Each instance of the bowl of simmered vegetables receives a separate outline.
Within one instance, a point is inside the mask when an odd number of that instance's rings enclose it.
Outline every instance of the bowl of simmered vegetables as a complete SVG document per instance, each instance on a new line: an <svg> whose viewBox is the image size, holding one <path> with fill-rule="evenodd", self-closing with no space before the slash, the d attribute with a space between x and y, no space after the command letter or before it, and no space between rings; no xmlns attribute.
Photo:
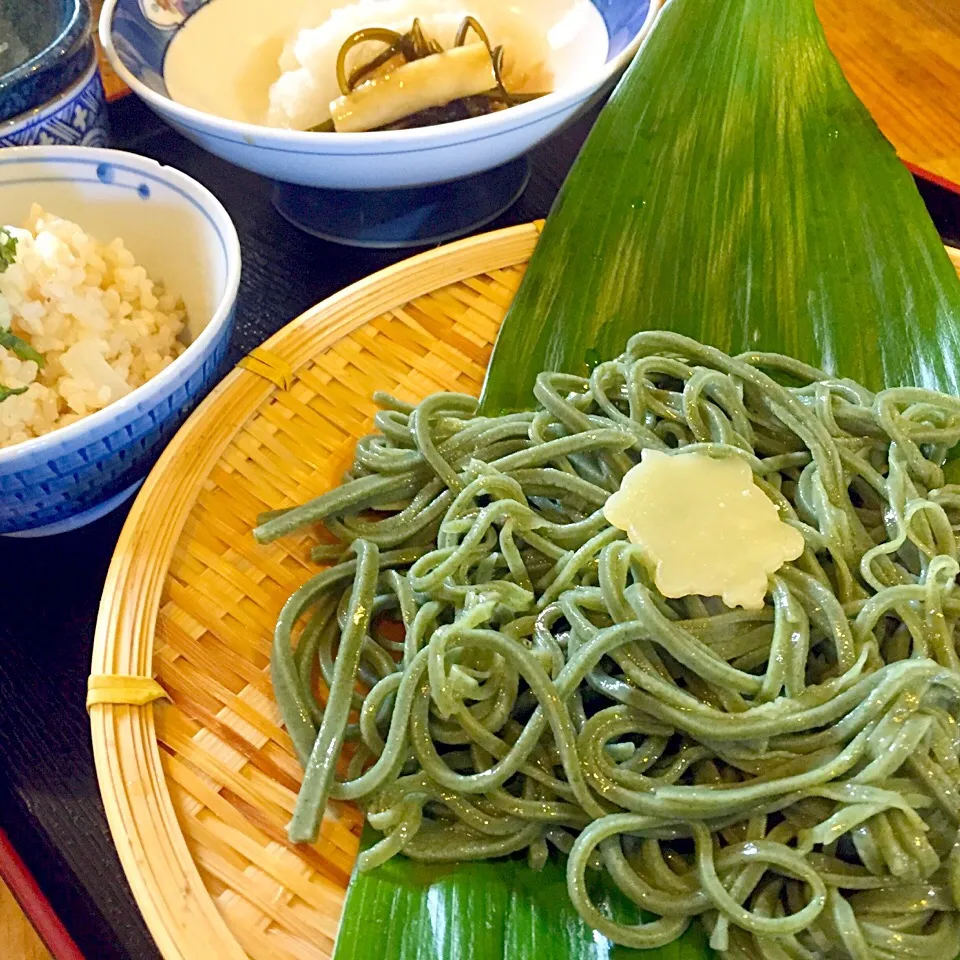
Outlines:
<svg viewBox="0 0 960 960"><path fill-rule="evenodd" d="M109 60L133 91L170 124L210 152L281 183L343 191L375 191L416 188L468 178L513 162L586 111L627 65L652 25L661 0L473 0L468 4L437 0L276 0L268 6L257 0L106 0L100 23L100 37ZM483 206L483 198L461 201ZM298 199L300 214L310 204Z"/></svg>

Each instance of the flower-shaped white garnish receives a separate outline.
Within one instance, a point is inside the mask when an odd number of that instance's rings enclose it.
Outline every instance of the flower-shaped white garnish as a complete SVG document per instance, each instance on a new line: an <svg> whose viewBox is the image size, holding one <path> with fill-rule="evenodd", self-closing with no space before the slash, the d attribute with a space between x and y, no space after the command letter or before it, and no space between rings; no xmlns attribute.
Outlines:
<svg viewBox="0 0 960 960"><path fill-rule="evenodd" d="M609 497L604 508L604 515L611 524L627 532L630 542L643 546L655 567L655 584L664 597L678 598L690 595L720 596L728 607L762 608L769 577L786 562L797 559L805 549L802 533L780 520L778 508L753 481L751 467L740 457L715 458L697 453L669 454L649 449L643 451L641 462L625 475L620 490Z"/></svg>

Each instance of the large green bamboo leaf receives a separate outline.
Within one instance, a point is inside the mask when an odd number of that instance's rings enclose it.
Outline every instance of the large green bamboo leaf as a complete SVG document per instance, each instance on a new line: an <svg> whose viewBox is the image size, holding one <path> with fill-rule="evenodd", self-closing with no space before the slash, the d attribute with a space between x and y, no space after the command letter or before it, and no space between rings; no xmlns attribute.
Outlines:
<svg viewBox="0 0 960 960"><path fill-rule="evenodd" d="M731 352L759 349L782 352L876 387L914 383L956 393L960 384L960 285L909 174L846 82L825 41L812 0L672 0L597 123L558 199L496 345L484 393L485 412L527 407L536 373L544 369L581 372L593 350L603 359L617 355L632 332L645 328L673 329Z"/></svg>
<svg viewBox="0 0 960 960"><path fill-rule="evenodd" d="M673 0L605 109L562 190L498 340L482 399L485 413L528 407L535 375L545 369L584 372L592 359L615 356L633 332L646 328L672 329L733 352L756 349L782 352L872 385L915 384L960 393L960 286L909 175L844 79L826 43L811 0ZM563 863L553 862L536 875L520 860L438 868L397 858L369 874L352 879L334 960L690 960L710 954L698 929L663 950L642 953L614 947L582 924L566 897ZM629 907L599 877L594 898L623 919L632 919Z"/></svg>

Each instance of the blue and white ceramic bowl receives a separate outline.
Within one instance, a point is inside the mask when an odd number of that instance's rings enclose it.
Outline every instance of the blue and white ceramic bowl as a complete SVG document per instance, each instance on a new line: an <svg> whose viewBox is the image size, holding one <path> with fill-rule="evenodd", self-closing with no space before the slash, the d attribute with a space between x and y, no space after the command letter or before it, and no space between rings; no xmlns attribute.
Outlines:
<svg viewBox="0 0 960 960"><path fill-rule="evenodd" d="M87 68L76 81L50 101L26 113L0 124L0 147L70 145L101 147L106 146L109 132L107 107L104 90L96 58L91 47Z"/></svg>
<svg viewBox="0 0 960 960"><path fill-rule="evenodd" d="M100 36L103 48L118 74L147 104L176 129L212 153L248 169L280 181L308 186L348 189L386 189L439 183L462 178L497 167L521 156L587 110L603 90L609 87L630 61L652 25L662 0L591 0L605 23L608 41L605 61L582 71L576 70L556 91L537 100L498 113L444 125L409 130L352 134L314 133L278 129L221 118L171 100L163 79L164 57L172 39L208 0L106 0L100 20ZM536 11L532 15L546 19L543 28L547 35L567 0L513 0L513 6ZM313 10L342 7L348 0L311 0ZM272 17L275 7L263 3L261 16Z"/></svg>
<svg viewBox="0 0 960 960"><path fill-rule="evenodd" d="M56 98L85 72L94 56L89 0L14 0L10 2L0 1L0 123L32 110Z"/></svg>
<svg viewBox="0 0 960 960"><path fill-rule="evenodd" d="M182 355L146 384L104 409L49 434L0 450L0 534L44 535L78 527L102 515L125 499L139 484L162 449L192 409L219 379L229 340L240 273L240 250L237 234L227 211L209 191L182 173L142 157L117 151L70 147L26 147L0 151L0 223L23 223L33 202L80 224L87 232L105 241L120 236L148 273L182 296L189 315L189 345Z"/></svg>

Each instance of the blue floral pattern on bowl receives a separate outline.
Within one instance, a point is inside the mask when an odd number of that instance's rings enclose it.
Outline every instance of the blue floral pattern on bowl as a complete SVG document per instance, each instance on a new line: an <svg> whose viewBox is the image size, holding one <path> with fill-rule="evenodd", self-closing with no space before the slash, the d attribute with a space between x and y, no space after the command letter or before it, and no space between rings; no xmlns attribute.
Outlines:
<svg viewBox="0 0 960 960"><path fill-rule="evenodd" d="M63 443L45 455L32 458L32 462L0 467L0 534L47 526L80 516L139 483L192 410L222 376L233 316L232 310L221 336L208 353L195 355L184 369L182 383L162 399L149 398L126 412L110 425L109 430Z"/></svg>
<svg viewBox="0 0 960 960"><path fill-rule="evenodd" d="M95 57L80 80L55 100L29 113L0 125L0 147L44 145L75 145L101 147L106 145L109 132L105 93Z"/></svg>
<svg viewBox="0 0 960 960"><path fill-rule="evenodd" d="M159 95L168 96L163 77L163 63L168 45L187 18L209 0L118 0L112 25L114 41L118 55L134 76Z"/></svg>

